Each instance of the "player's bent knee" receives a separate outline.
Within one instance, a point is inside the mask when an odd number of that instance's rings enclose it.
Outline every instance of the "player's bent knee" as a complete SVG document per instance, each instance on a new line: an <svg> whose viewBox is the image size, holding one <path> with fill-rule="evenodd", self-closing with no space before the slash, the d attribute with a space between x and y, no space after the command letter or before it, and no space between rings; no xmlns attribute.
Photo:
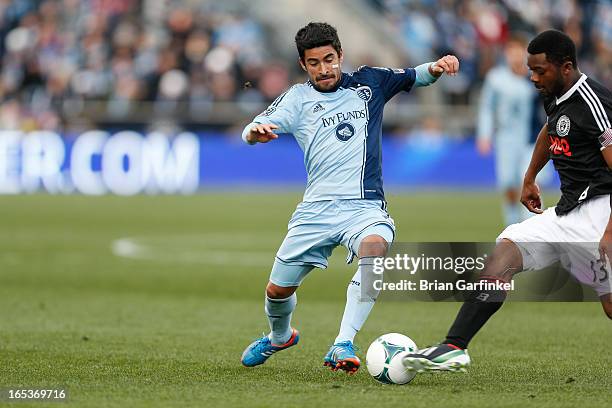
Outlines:
<svg viewBox="0 0 612 408"><path fill-rule="evenodd" d="M607 316L611 321L612 319L612 303L608 303L604 305L604 310Z"/></svg>
<svg viewBox="0 0 612 408"><path fill-rule="evenodd" d="M600 297L602 306L607 317L612 320L612 294L608 294Z"/></svg>
<svg viewBox="0 0 612 408"><path fill-rule="evenodd" d="M521 252L517 244L508 239L504 238L498 242L492 254L489 258L481 275L484 276L500 278L506 281L510 281L515 273L517 273L521 271L523 267L523 261Z"/></svg>
<svg viewBox="0 0 612 408"><path fill-rule="evenodd" d="M296 291L298 287L296 286L285 287L279 286L269 282L266 288L266 294L268 298L275 299L283 299L288 297L292 295Z"/></svg>
<svg viewBox="0 0 612 408"><path fill-rule="evenodd" d="M382 236L376 235L369 235L362 240L359 247L359 257L376 256L385 256L388 249L388 244L386 240Z"/></svg>

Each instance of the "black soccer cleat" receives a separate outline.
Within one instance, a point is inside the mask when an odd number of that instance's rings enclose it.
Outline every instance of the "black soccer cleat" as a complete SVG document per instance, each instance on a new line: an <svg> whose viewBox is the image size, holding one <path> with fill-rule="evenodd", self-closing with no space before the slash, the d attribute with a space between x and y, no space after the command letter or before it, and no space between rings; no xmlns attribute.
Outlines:
<svg viewBox="0 0 612 408"><path fill-rule="evenodd" d="M418 351L414 353L406 355L403 359L403 363L408 371L415 371L419 373L427 371L440 371L465 372L471 361L466 348L465 350L450 344L439 344Z"/></svg>

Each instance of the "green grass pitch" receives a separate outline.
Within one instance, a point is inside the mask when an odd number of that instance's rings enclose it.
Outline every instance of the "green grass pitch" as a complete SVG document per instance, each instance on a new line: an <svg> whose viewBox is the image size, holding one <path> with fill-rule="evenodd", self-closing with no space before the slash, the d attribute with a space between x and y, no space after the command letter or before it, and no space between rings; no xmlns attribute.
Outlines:
<svg viewBox="0 0 612 408"><path fill-rule="evenodd" d="M344 250L336 249L329 270L315 270L300 289L293 323L302 333L300 346L274 356L263 366L247 370L238 361L245 346L268 328L263 311L263 293L273 256L284 235L288 219L300 197L299 193L268 194L207 193L189 197L99 197L34 195L0 197L0 387L66 387L69 391L69 406L182 407L220 406L287 407L322 406L421 407L595 407L610 406L612 391L612 326L597 303L508 303L473 341L470 351L474 363L467 374L418 375L408 386L384 386L374 381L363 368L355 377L323 369L321 361L336 333L343 308L346 285L354 269L343 265ZM486 193L429 193L416 195L390 195L389 209L397 224L399 241L490 241L500 232L499 196ZM356 339L362 358L369 343L380 334L394 331L406 333L422 347L442 338L460 305L454 303L380 302ZM14 406L61 406L39 402Z"/></svg>

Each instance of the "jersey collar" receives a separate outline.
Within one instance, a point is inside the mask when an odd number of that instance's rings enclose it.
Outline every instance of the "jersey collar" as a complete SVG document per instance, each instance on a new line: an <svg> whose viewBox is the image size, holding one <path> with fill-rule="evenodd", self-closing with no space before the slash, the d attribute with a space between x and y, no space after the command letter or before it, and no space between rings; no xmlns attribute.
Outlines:
<svg viewBox="0 0 612 408"><path fill-rule="evenodd" d="M582 73L580 77L572 87L564 94L559 98L556 99L556 105L558 105L566 100L570 98L577 89L587 78L586 74Z"/></svg>

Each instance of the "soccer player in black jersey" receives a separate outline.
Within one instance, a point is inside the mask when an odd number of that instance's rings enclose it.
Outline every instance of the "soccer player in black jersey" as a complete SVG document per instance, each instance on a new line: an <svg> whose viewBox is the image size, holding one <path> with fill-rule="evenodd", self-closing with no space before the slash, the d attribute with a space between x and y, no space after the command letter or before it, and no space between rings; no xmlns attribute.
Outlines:
<svg viewBox="0 0 612 408"><path fill-rule="evenodd" d="M530 164L524 178L521 201L532 213L540 214L520 223L509 226L497 237L497 244L480 277L483 281L508 282L515 273L526 270L541 269L560 260L580 282L593 286L599 296L606 315L612 320L612 274L610 264L612 257L612 141L611 118L612 97L609 90L578 70L575 43L565 34L554 29L538 34L529 44L527 63L531 72L531 81L542 96L548 120L539 133ZM464 371L470 360L467 350L470 340L502 305L506 297L505 290L477 290L469 293L446 337L442 343L406 356L403 361L407 369L420 372L431 370ZM551 158L560 177L562 196L556 207L542 211L539 189L535 182L536 175ZM593 244L580 246L575 243Z"/></svg>

